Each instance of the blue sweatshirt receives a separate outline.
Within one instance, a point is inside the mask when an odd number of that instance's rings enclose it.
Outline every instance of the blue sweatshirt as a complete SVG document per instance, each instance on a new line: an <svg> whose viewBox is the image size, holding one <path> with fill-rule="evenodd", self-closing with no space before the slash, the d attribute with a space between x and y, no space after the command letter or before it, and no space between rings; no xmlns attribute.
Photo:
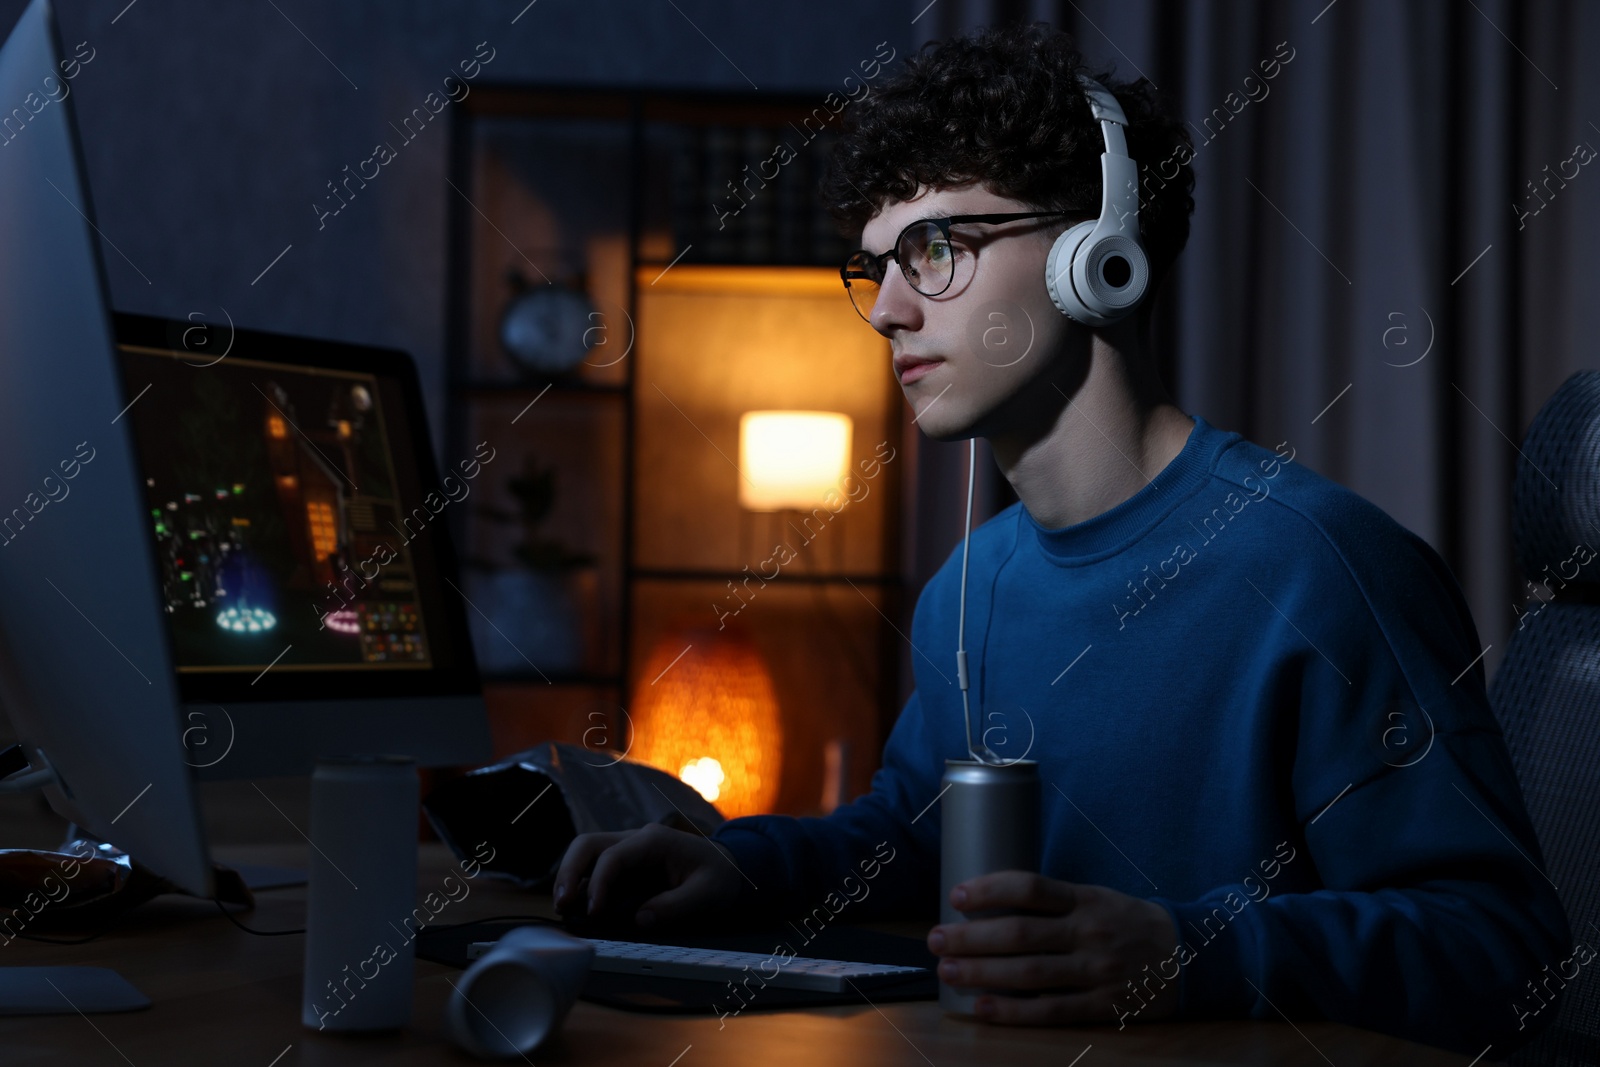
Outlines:
<svg viewBox="0 0 1600 1067"><path fill-rule="evenodd" d="M974 727L1001 757L1037 760L1042 789L1040 872L1055 879L1107 887L1162 904L1177 924L1179 950L1117 996L1117 1017L1132 1021L1163 980L1180 982L1180 1017L1328 1018L1476 1055L1491 1043L1498 1059L1552 1018L1532 984L1572 953L1571 933L1543 862L1502 737L1487 700L1480 642L1455 579L1433 549L1366 500L1297 463L1290 442L1270 451L1197 418L1182 453L1127 501L1073 527L1046 529L1016 503L971 533L967 628ZM916 687L893 728L870 792L821 819L765 815L731 819L715 832L748 877L741 912L855 921L938 916L941 782L945 759L968 759L956 665L960 546L921 592L910 635Z"/></svg>

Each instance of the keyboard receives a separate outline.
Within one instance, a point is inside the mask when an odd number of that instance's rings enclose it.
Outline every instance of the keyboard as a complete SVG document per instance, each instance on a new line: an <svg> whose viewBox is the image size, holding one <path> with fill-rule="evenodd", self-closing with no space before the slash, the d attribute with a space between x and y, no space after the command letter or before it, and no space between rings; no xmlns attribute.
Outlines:
<svg viewBox="0 0 1600 1067"><path fill-rule="evenodd" d="M722 983L730 981L737 983L751 976L768 986L840 993L855 989L865 990L931 974L928 968L875 964L714 949L695 948L586 938L596 948L592 971L648 975ZM468 949L469 959L476 960L493 948L496 942L473 942Z"/></svg>

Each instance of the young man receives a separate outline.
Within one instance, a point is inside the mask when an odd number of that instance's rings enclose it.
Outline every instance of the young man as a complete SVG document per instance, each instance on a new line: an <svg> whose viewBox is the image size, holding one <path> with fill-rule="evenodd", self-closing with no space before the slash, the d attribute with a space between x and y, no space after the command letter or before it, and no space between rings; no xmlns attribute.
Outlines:
<svg viewBox="0 0 1600 1067"><path fill-rule="evenodd" d="M1004 757L1037 760L1044 799L1040 873L997 872L954 887L951 903L964 912L1009 908L1021 914L934 927L927 941L953 984L1006 991L979 1000L994 1022L1048 1024L1215 1017L1325 1017L1496 1059L1524 1041L1553 1013L1530 1011L1525 987L1570 953L1570 932L1541 857L1485 688L1478 636L1456 582L1435 552L1371 504L1297 463L1293 440L1268 450L1184 413L1167 398L1147 347L1149 295L1134 316L1093 328L1058 311L1044 283L1052 242L1073 223L1100 215L1102 132L1077 79L1084 67L1069 38L1037 27L950 41L908 61L894 81L856 106L823 193L863 246L846 273L858 312L892 343L894 371L924 433L943 441L984 436L1020 501L971 533L967 631L975 728ZM557 906L588 908L649 924L734 915L936 916L943 761L970 758L956 673L959 549L921 593L911 631L917 687L894 727L870 793L824 818L757 816L730 820L709 839L663 827L579 837L557 872ZM1192 205L1187 136L1142 83L1114 88L1139 176L1138 228L1154 288L1184 244ZM963 222L950 217L1015 213L1043 216Z"/></svg>

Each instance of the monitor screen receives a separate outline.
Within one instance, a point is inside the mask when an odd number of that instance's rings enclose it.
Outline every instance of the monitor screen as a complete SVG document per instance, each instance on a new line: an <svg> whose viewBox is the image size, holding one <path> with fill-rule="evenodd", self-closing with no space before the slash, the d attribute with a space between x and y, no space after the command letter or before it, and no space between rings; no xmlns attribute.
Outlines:
<svg viewBox="0 0 1600 1067"><path fill-rule="evenodd" d="M418 452L420 412L407 403L408 362L399 353L210 327L232 344L226 355L202 354L170 324L119 315L118 347L134 440L176 668L186 699L321 697L413 692L420 681L460 675L469 652L441 556L448 542L438 531L455 496L432 487L431 458ZM445 484L468 489L477 457L467 457L460 475Z"/></svg>

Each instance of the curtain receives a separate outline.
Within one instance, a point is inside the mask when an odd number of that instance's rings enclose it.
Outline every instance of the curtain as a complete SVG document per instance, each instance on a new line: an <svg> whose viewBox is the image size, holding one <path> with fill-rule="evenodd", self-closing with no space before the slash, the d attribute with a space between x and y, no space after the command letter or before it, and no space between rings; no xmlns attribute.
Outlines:
<svg viewBox="0 0 1600 1067"><path fill-rule="evenodd" d="M1439 550L1465 591L1493 675L1526 589L1510 541L1510 493L1522 435L1543 402L1572 371L1598 366L1587 327L1600 270L1600 166L1583 166L1579 144L1600 149L1600 68L1583 60L1600 46L1600 5L1572 0L1335 0L1179 2L1175 0L912 0L918 43L1009 21L1045 21L1072 31L1090 62L1115 64L1117 78L1149 77L1188 121L1195 145L1196 201L1189 242L1162 290L1154 335L1168 389L1180 407L1269 448L1288 440L1299 461L1367 498ZM967 448L921 442L914 589L960 539ZM1014 500L990 459L981 519ZM1262 83L1260 61L1287 56L1273 80Z"/></svg>

